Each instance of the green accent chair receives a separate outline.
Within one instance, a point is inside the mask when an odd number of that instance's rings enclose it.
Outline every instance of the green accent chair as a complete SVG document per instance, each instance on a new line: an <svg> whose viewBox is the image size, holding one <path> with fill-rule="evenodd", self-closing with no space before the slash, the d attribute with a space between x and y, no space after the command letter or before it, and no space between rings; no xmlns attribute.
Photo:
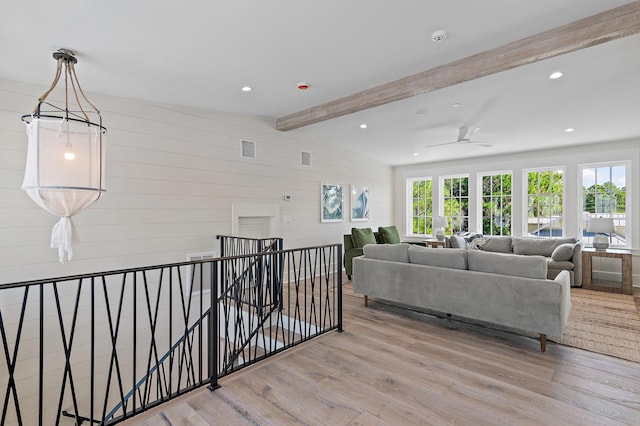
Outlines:
<svg viewBox="0 0 640 426"><path fill-rule="evenodd" d="M376 233L370 228L352 228L351 234L344 234L343 239L344 252L343 259L345 268L345 272L348 278L351 279L352 271L352 258L364 255L362 247L367 244L395 244L401 242L396 226L390 226L386 227L379 227Z"/></svg>

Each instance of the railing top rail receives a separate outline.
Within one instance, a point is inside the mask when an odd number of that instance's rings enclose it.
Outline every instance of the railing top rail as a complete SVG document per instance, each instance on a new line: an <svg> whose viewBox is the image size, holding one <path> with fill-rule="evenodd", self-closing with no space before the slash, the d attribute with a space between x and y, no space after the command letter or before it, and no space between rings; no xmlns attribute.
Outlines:
<svg viewBox="0 0 640 426"><path fill-rule="evenodd" d="M216 239L226 238L233 239L243 240L258 241L259 241L283 240L282 239L281 237L274 237L258 238L244 237L236 236L222 235L218 234L217 236L216 234Z"/></svg>
<svg viewBox="0 0 640 426"><path fill-rule="evenodd" d="M263 253L255 253L206 259L186 261L164 264L146 266L99 272L57 277L10 283L0 284L0 290L51 283L52 282L59 282L72 281L95 278L114 275L119 275L159 269L167 269L197 264L233 260L262 256L270 256L276 254L283 254L307 250L314 250L332 247L342 247L341 243L313 246L301 247Z"/></svg>

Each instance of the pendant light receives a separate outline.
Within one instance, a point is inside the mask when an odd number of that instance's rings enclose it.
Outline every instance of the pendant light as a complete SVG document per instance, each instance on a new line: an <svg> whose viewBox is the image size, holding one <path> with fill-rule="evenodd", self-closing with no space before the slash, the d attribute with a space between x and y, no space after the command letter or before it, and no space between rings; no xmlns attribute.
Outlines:
<svg viewBox="0 0 640 426"><path fill-rule="evenodd" d="M81 212L98 200L105 191L105 171L106 129L103 125L99 110L87 99L80 86L74 66L77 62L74 51L66 49L60 49L52 54L57 63L56 75L50 87L40 98L33 112L22 116L28 137L27 160L22 188L40 207L61 218L53 228L51 238L51 247L58 249L58 255L61 263L71 259L73 254L72 244L74 240L73 225L71 217ZM64 106L60 107L46 101L60 80L64 73Z"/></svg>

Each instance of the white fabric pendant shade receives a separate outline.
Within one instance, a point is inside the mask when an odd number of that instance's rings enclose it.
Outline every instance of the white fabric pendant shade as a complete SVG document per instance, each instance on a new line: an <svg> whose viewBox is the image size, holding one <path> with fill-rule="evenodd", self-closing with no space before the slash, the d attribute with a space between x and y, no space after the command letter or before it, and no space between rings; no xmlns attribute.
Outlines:
<svg viewBox="0 0 640 426"><path fill-rule="evenodd" d="M106 135L101 126L85 121L56 117L40 117L31 120L27 125L28 144L26 169L22 188L37 204L54 215L61 216L61 220L55 225L52 233L51 246L58 249L60 261L70 260L72 256L73 228L70 218L86 209L99 199L105 190L105 171Z"/></svg>

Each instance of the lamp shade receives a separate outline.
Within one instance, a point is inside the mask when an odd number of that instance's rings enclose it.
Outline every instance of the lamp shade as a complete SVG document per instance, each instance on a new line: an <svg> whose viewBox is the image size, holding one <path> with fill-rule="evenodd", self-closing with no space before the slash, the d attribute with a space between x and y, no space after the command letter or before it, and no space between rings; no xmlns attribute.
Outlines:
<svg viewBox="0 0 640 426"><path fill-rule="evenodd" d="M27 160L22 188L36 204L51 213L62 218L52 229L51 246L58 249L60 261L70 260L72 256L73 228L70 217L80 213L97 201L105 190L105 164L106 136L101 125L64 118L33 118L27 125L28 144L27 149Z"/></svg>
<svg viewBox="0 0 640 426"><path fill-rule="evenodd" d="M588 232L599 233L609 233L614 232L615 229L613 219L609 218L605 218L599 217L601 218L591 218L588 220L587 229Z"/></svg>
<svg viewBox="0 0 640 426"><path fill-rule="evenodd" d="M448 220L446 216L438 216L433 218L433 227L436 228L446 228L448 225Z"/></svg>

